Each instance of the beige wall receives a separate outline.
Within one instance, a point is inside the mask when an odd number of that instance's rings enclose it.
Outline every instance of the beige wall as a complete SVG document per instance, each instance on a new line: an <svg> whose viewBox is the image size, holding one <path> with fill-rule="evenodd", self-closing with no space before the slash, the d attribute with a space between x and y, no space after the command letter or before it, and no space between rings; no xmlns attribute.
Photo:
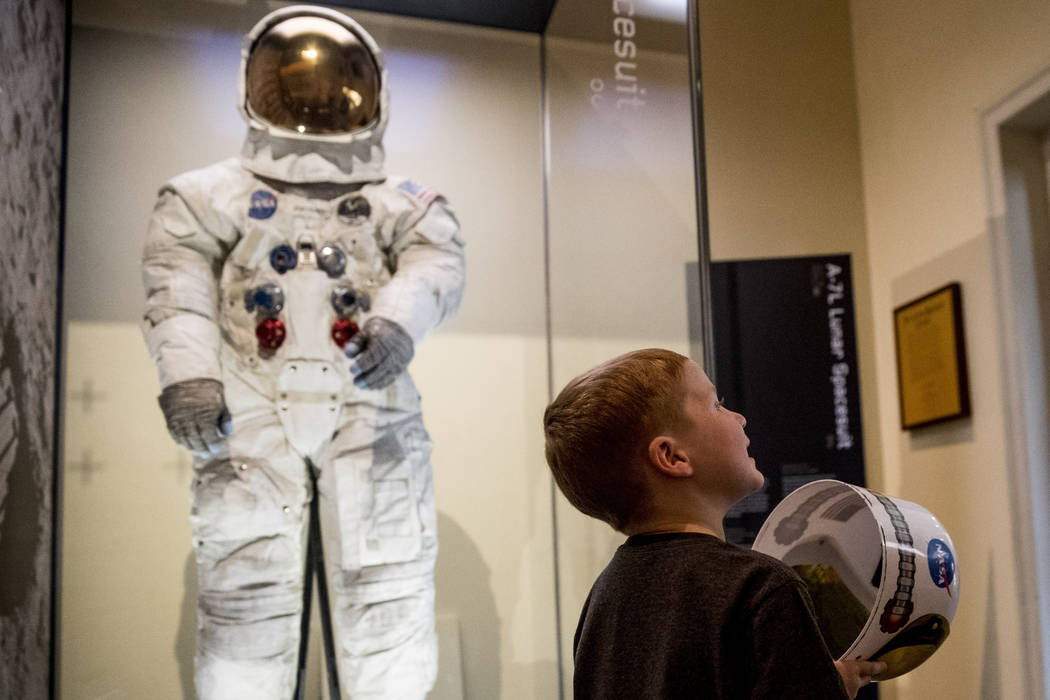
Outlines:
<svg viewBox="0 0 1050 700"><path fill-rule="evenodd" d="M875 365L872 337L867 245L866 241L848 10L839 0L809 0L801 4L766 2L700 2L703 89L711 249L713 260L847 253L852 256L866 465L869 486L882 488L877 391L872 370Z"/></svg>
<svg viewBox="0 0 1050 700"><path fill-rule="evenodd" d="M964 584L952 634L942 650L921 668L892 684L899 698L957 697L1028 698L1022 659L1035 653L1022 642L1016 570L1024 551L1015 551L1007 462L1007 431L1004 414L991 237L981 127L981 114L1050 64L1050 6L1043 2L1024 2L852 0L851 11L870 262L884 478L887 490L928 506L953 534ZM892 325L893 305L952 280L962 276L970 377L973 384L973 419L909 434L899 430Z"/></svg>
<svg viewBox="0 0 1050 700"><path fill-rule="evenodd" d="M1050 8L1045 3L909 2L808 0L802 3L701 3L705 119L712 252L715 259L844 252L854 254L868 481L876 488L924 505L938 516L955 539L964 585L953 633L944 648L914 673L881 686L885 698L1024 698L1027 692L1021 660L1033 652L1023 646L1017 572L1024 551L1015 551L1000 370L993 243L990 237L980 114L1050 64L1046 30L1050 25ZM963 281L974 418L909 435L899 429L891 308L951 280Z"/></svg>

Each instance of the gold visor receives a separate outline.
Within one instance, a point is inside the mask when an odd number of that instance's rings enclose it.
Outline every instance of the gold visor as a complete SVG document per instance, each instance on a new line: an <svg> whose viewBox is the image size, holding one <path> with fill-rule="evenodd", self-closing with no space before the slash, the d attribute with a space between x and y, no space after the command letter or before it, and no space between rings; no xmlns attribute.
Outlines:
<svg viewBox="0 0 1050 700"><path fill-rule="evenodd" d="M246 98L249 111L253 116L273 126L304 134L340 134L353 132L372 123L379 115L380 74L372 54L353 32L334 21L318 17L301 16L280 22L262 34L251 49L246 68Z"/></svg>

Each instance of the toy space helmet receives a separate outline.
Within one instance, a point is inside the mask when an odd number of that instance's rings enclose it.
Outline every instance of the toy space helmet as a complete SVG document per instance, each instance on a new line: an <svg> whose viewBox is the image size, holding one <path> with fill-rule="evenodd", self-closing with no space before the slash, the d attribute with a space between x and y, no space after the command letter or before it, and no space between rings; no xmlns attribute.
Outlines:
<svg viewBox="0 0 1050 700"><path fill-rule="evenodd" d="M292 6L272 12L259 21L246 37L242 51L241 90L241 109L252 128L264 129L274 136L324 141L349 141L373 131L380 135L386 119L385 75L382 52L369 34L351 19L339 12L316 6Z"/></svg>
<svg viewBox="0 0 1050 700"><path fill-rule="evenodd" d="M779 559L799 573L811 595L825 642L835 659L866 659L886 662L887 670L875 678L882 681L909 672L931 656L948 636L959 598L960 584L953 543L939 521L922 506L835 480L820 480L804 485L788 495L767 518L752 548Z"/></svg>

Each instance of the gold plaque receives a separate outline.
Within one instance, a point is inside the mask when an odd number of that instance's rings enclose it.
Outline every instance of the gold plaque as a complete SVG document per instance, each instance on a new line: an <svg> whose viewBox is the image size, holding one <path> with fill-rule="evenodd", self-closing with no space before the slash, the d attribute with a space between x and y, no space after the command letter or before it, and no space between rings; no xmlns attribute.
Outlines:
<svg viewBox="0 0 1050 700"><path fill-rule="evenodd" d="M896 349L901 420L902 429L910 429L968 415L970 411L963 332L960 284L952 283L894 309Z"/></svg>

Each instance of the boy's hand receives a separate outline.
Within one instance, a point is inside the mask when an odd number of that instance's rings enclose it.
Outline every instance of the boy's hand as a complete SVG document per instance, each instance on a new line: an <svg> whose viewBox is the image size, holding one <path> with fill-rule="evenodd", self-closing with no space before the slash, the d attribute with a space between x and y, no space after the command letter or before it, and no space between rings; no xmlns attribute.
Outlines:
<svg viewBox="0 0 1050 700"><path fill-rule="evenodd" d="M842 678L848 695L851 699L855 698L859 688L871 682L874 677L884 672L888 666L883 662L854 660L834 661L836 667Z"/></svg>

